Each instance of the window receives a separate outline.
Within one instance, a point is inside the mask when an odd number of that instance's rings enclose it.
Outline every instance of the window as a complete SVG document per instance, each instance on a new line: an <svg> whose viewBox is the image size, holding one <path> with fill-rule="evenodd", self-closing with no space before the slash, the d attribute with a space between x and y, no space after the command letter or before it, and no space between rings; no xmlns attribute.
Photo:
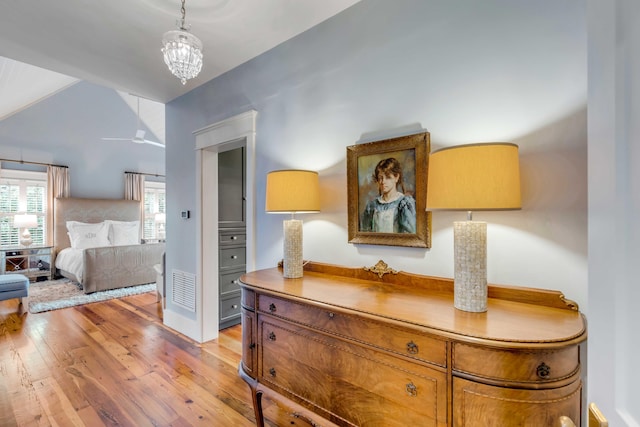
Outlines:
<svg viewBox="0 0 640 427"><path fill-rule="evenodd" d="M0 174L0 246L19 246L20 230L13 227L14 215L19 214L36 214L38 226L29 230L35 247L45 245L47 235L46 224L47 178L47 172L20 171L3 169Z"/></svg>
<svg viewBox="0 0 640 427"><path fill-rule="evenodd" d="M147 240L165 240L165 214L166 210L165 197L165 182L145 181L144 206L143 238Z"/></svg>

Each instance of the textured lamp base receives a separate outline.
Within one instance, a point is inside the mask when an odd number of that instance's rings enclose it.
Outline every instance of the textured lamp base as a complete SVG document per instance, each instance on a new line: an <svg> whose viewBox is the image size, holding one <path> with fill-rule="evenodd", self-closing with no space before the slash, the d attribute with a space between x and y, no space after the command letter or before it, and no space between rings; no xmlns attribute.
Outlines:
<svg viewBox="0 0 640 427"><path fill-rule="evenodd" d="M298 278L303 277L303 247L302 220L291 219L283 221L284 245L283 274L285 278Z"/></svg>
<svg viewBox="0 0 640 427"><path fill-rule="evenodd" d="M483 312L487 310L487 278L486 271L487 267L486 256L486 234L487 226L486 222L472 221L456 221L454 227L454 307L461 310L471 312Z"/></svg>

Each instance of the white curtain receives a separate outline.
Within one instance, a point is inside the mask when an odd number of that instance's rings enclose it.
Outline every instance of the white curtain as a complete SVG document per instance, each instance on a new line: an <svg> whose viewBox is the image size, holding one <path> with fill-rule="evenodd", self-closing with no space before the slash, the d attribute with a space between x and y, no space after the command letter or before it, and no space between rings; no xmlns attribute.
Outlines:
<svg viewBox="0 0 640 427"><path fill-rule="evenodd" d="M49 165L47 168L47 202L46 225L46 239L48 245L53 245L54 226L55 228L54 220L55 198L70 197L70 179L67 167Z"/></svg>
<svg viewBox="0 0 640 427"><path fill-rule="evenodd" d="M136 173L131 173L125 172L125 187L124 198L130 200L136 200L140 201L140 237L142 237L144 226L144 195L145 179L144 175Z"/></svg>

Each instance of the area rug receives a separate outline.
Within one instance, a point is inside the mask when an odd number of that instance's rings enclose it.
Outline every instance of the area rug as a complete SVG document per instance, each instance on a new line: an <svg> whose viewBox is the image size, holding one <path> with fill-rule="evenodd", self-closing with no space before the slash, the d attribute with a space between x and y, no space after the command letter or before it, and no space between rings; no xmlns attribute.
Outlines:
<svg viewBox="0 0 640 427"><path fill-rule="evenodd" d="M80 305L133 295L154 291L157 289L155 283L97 292L89 294L84 294L81 285L68 279L53 280L31 283L29 287L29 313L37 313Z"/></svg>

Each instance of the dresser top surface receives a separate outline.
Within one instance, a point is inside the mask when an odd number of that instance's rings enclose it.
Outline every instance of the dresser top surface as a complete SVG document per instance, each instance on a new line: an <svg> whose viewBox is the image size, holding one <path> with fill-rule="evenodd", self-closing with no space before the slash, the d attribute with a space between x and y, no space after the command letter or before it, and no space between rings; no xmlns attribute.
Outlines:
<svg viewBox="0 0 640 427"><path fill-rule="evenodd" d="M273 294L326 308L355 313L361 315L381 318L407 326L447 334L456 339L468 342L480 342L486 345L491 341L494 345L515 346L519 343L536 344L553 347L571 344L586 339L586 327L583 315L576 309L561 308L561 304L551 306L535 302L527 302L503 298L499 290L493 293L499 296L488 298L488 310L483 313L466 312L454 308L452 291L447 288L447 280L411 275L409 284L388 283L377 279L374 274L372 280L314 271L304 271L304 277L296 279L283 278L281 269L273 268L247 273L241 277L241 285L265 293ZM562 294L552 291L541 291L550 293L552 298L561 298ZM535 289L521 288L535 293Z"/></svg>

